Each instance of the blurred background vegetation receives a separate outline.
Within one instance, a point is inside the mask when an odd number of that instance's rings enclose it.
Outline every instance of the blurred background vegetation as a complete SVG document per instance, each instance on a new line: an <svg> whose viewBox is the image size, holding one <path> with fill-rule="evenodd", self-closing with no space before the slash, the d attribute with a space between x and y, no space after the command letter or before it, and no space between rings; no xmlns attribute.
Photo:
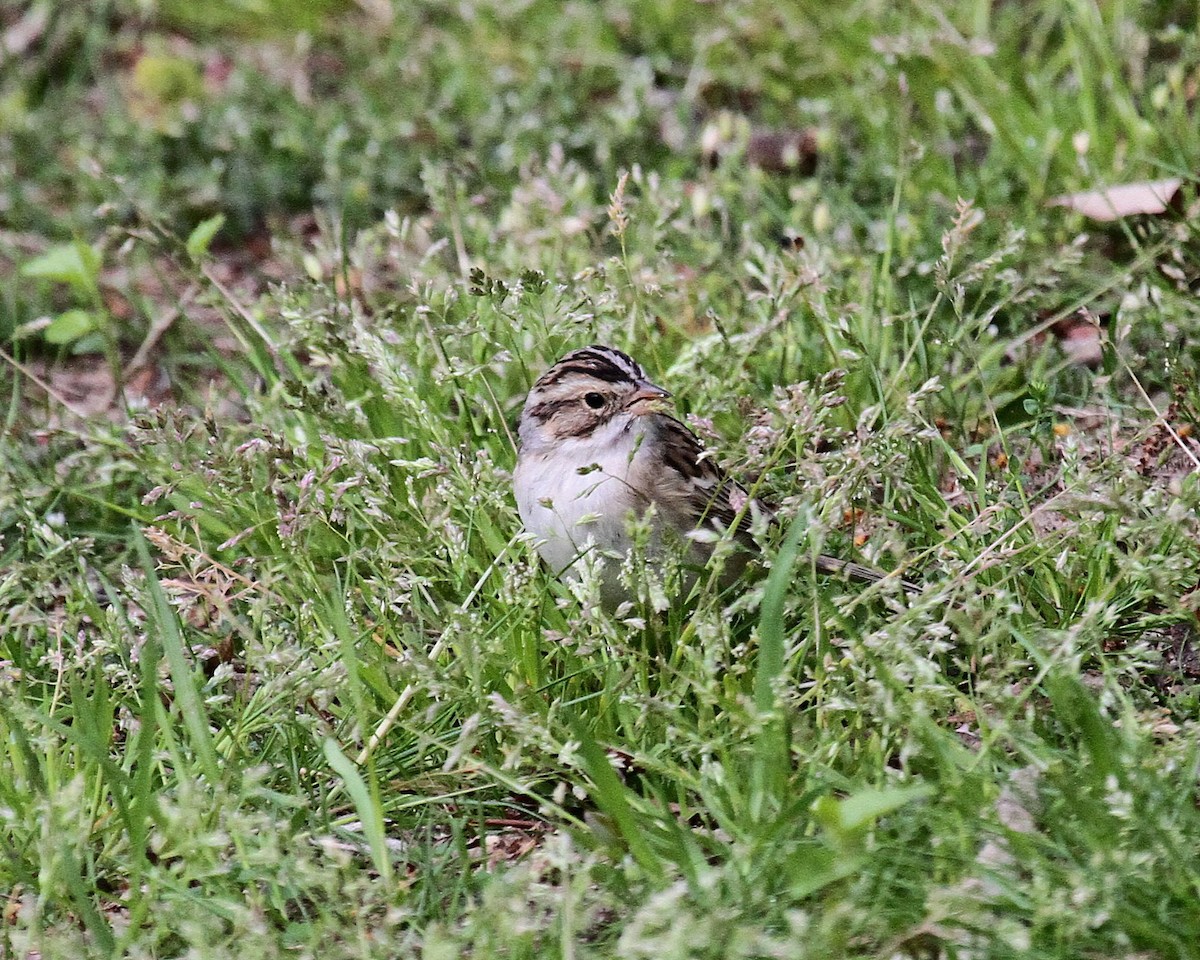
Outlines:
<svg viewBox="0 0 1200 960"><path fill-rule="evenodd" d="M1200 884L1197 457L1200 363L1195 177L1200 151L1200 16L1195 2L539 0L0 0L0 757L1 891L7 892L0 956L126 956L1117 957L1194 957ZM758 481L807 540L921 578L927 589L909 604L817 580L800 552L770 584L613 620L579 602L533 560L510 502L511 426L529 382L563 350L596 339L629 349L665 384L723 463ZM1121 184L1134 192L1125 216L1087 208L1082 193Z"/></svg>
<svg viewBox="0 0 1200 960"><path fill-rule="evenodd" d="M1011 225L1020 225L1026 249L1050 250L1070 239L1075 223L1044 213L1047 198L1100 184L1189 175L1197 154L1195 10L1189 5L926 3L773 4L765 2L406 3L270 0L200 4L119 0L27 4L6 0L0 10L6 53L0 79L1 264L11 273L40 246L76 238L91 244L152 221L180 237L217 213L224 216L219 242L262 258L277 232L303 233L314 209L324 211L347 236L392 209L402 216L431 210L433 197L450 191L493 218L532 171L554 156L587 172L591 198L602 202L622 171L635 167L696 186L692 202L706 204L712 166L746 180L744 198L730 200L721 247L751 218L784 237L825 233L841 246L893 244L890 270L918 300L945 221L960 196L988 212L978 238L998 245ZM0 333L8 333L48 311L45 288L9 285L0 305ZM1080 268L1054 302L1092 291L1097 277ZM794 177L819 157L814 178Z"/></svg>

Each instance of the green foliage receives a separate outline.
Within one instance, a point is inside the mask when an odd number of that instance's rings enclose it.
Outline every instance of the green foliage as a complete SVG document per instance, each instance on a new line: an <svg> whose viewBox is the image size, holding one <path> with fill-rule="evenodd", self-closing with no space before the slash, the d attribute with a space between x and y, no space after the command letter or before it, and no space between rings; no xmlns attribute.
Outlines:
<svg viewBox="0 0 1200 960"><path fill-rule="evenodd" d="M0 6L5 31L25 23L31 46L0 78L0 265L18 282L1 285L0 586L0 886L9 892L0 954L175 956L985 957L1190 956L1199 940L1195 632L1197 515L1195 219L1171 215L1097 227L1043 201L1061 191L1194 168L1200 145L1188 86L1200 65L1191 10L1046 2L1023 4L509 3L33 4ZM608 341L638 356L729 467L780 508L759 572L723 595L715 571L685 603L631 562L636 603L612 616L540 568L512 505L513 424L528 384L566 348ZM65 410L78 361L46 347L103 345L114 381L146 342L172 400L82 421ZM815 126L820 162L811 178L754 164L753 131ZM823 551L898 570L924 586L915 598L820 577L810 559ZM1059 349L1082 307L1099 340L1095 371Z"/></svg>
<svg viewBox="0 0 1200 960"><path fill-rule="evenodd" d="M23 276L50 280L67 284L80 297L94 297L97 292L97 281L100 269L100 254L93 248L76 240L75 243L55 246L42 255L31 260L23 266L21 272Z"/></svg>
<svg viewBox="0 0 1200 960"><path fill-rule="evenodd" d="M86 344L85 336L106 326L108 317L101 300L99 282L101 267L101 252L94 247L77 240L73 243L57 245L22 265L20 272L23 277L62 284L69 288L76 302L86 304L92 308L73 307L58 313L40 330L46 342L53 345Z"/></svg>
<svg viewBox="0 0 1200 960"><path fill-rule="evenodd" d="M223 214L218 214L199 223L189 234L185 245L186 251L193 260L200 260L206 255L213 240L224 224L226 219Z"/></svg>

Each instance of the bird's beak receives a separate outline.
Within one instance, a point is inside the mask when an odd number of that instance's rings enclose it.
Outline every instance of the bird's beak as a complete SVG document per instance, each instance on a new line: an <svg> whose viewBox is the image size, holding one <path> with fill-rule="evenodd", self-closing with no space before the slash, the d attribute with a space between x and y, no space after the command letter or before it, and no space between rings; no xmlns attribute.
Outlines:
<svg viewBox="0 0 1200 960"><path fill-rule="evenodd" d="M642 403L642 408L633 412L641 414L653 412L657 402L668 398L672 395L667 391L647 381L639 381L636 385L638 389L626 400L626 408L631 409Z"/></svg>

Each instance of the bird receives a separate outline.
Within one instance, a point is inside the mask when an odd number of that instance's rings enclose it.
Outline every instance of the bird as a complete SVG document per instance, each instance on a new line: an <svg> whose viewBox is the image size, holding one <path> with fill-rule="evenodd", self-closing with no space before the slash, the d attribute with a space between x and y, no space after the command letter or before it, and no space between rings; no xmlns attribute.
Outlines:
<svg viewBox="0 0 1200 960"><path fill-rule="evenodd" d="M630 521L647 518L651 526L650 556L661 554L670 539L683 543L685 565L693 571L682 587L688 591L715 548L715 542L728 533L741 548L728 556L720 579L723 587L735 581L759 550L749 531L757 514L774 523L774 511L719 468L696 435L669 411L670 392L653 383L642 366L629 355L611 346L595 344L568 352L541 375L528 392L518 422L518 456L512 479L518 512L525 529L534 536L537 552L556 576L579 577L585 557L594 552L604 559L600 588L601 604L612 609L630 596L616 571L635 546ZM860 564L824 555L815 558L818 571L870 583L894 577L909 593L918 590L913 583Z"/></svg>

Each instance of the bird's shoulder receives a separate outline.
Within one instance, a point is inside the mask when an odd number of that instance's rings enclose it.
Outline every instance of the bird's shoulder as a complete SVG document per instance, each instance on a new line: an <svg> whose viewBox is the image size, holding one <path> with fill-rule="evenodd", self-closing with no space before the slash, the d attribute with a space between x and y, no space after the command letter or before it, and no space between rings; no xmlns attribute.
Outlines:
<svg viewBox="0 0 1200 960"><path fill-rule="evenodd" d="M673 417L662 416L657 424L657 437L653 447L658 469L650 471L650 476L658 475L662 480L661 493L685 501L687 511L697 522L711 524L715 523L725 528L732 526L750 498L744 488L721 468L699 438L684 424Z"/></svg>

